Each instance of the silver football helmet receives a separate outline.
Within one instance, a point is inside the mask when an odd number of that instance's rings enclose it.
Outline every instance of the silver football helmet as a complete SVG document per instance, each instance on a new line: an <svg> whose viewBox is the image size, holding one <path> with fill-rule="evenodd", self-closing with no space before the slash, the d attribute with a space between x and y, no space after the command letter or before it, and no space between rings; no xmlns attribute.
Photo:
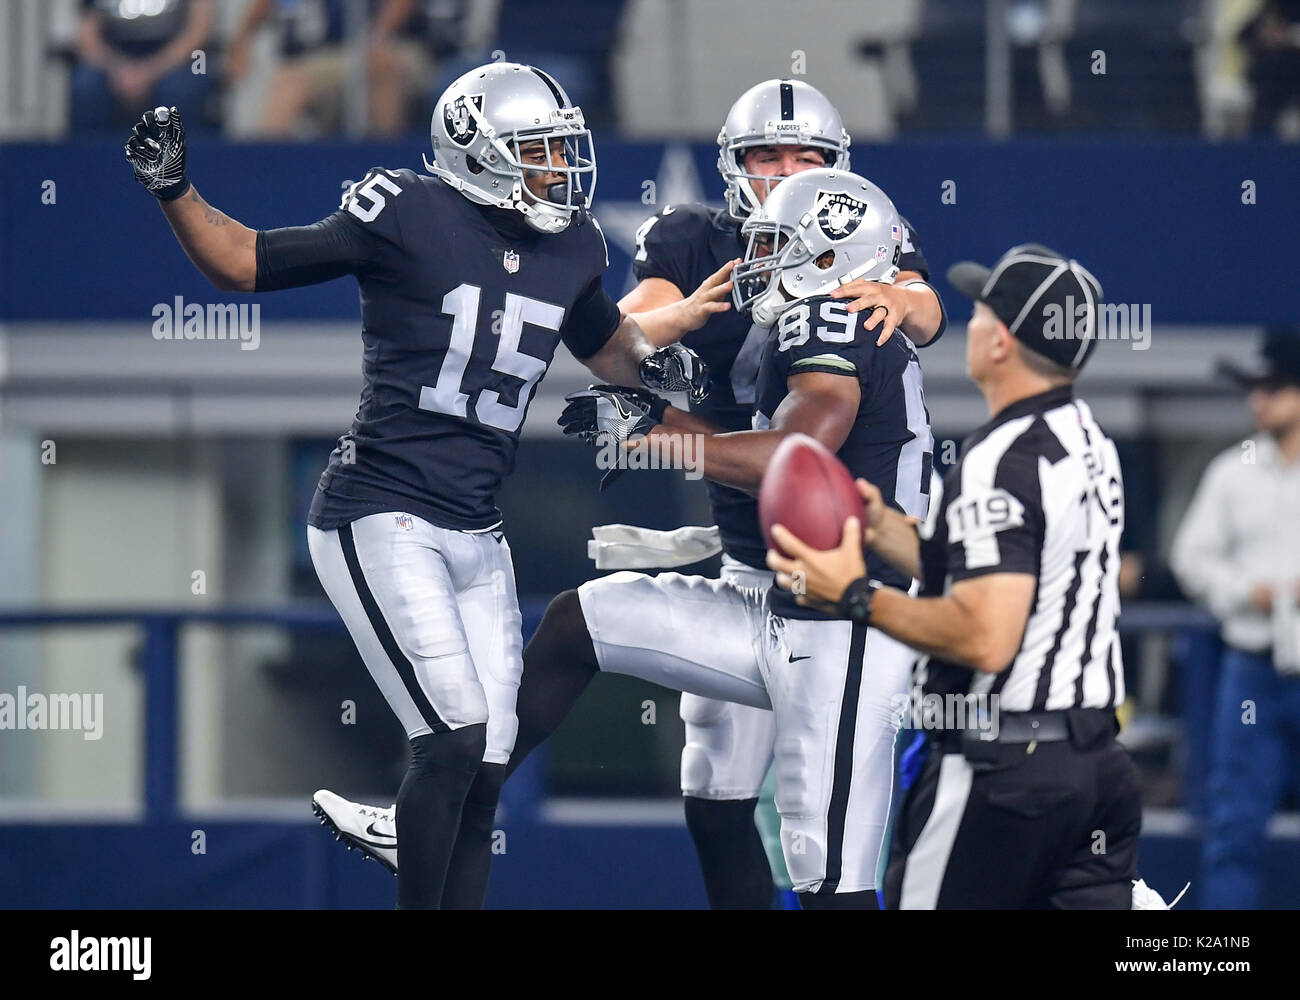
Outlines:
<svg viewBox="0 0 1300 1000"><path fill-rule="evenodd" d="M738 310L749 309L755 324L769 328L785 310L800 300L829 293L833 288L860 278L892 283L898 273L902 250L902 222L892 202L878 187L860 176L846 171L818 167L784 179L741 227L748 240L744 260L733 270L733 300Z"/></svg>
<svg viewBox="0 0 1300 1000"><path fill-rule="evenodd" d="M746 172L743 165L746 150L756 146L781 145L809 146L819 149L825 154L825 166L848 171L850 138L835 107L819 90L801 80L773 79L758 84L746 91L732 106L717 139L719 150L718 168L727 186L726 200L731 216L743 220L760 205L750 181L774 183L775 179Z"/></svg>
<svg viewBox="0 0 1300 1000"><path fill-rule="evenodd" d="M455 80L438 100L430 125L434 162L425 157L425 167L473 202L519 211L532 227L544 233L559 233L590 204L596 181L596 163L591 132L586 127L581 109L573 106L564 90L550 75L533 66L498 61L474 69ZM525 171L556 173L566 179L547 188L545 198L534 195L524 186ZM547 166L522 163L521 144L545 139ZM564 141L564 162L554 161L550 141L558 138Z"/></svg>

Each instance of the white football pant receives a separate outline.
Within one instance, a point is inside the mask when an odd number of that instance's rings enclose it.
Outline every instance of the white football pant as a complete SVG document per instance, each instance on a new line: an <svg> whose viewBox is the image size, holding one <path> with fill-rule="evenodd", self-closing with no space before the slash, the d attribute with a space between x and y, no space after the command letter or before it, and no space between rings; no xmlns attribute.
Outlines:
<svg viewBox="0 0 1300 1000"><path fill-rule="evenodd" d="M770 613L766 592L726 581L668 573L655 577L622 571L582 585L577 591L601 669L634 676L681 691L774 712L776 796L784 855L796 892L848 892L873 890L890 803L894 735L914 653L881 632L838 621L783 618Z"/></svg>
<svg viewBox="0 0 1300 1000"><path fill-rule="evenodd" d="M517 736L516 698L522 670L522 632L510 549L500 529L472 533L441 528L408 513L390 512L366 516L331 532L308 526L309 550L320 581L346 625L372 677L411 738L475 724L487 723L485 762L505 765Z"/></svg>

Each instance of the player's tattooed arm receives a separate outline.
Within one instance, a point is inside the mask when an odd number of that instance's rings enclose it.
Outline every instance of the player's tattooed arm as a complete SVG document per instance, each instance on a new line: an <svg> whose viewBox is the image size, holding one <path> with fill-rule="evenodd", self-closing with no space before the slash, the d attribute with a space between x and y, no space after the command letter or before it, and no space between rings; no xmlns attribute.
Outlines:
<svg viewBox="0 0 1300 1000"><path fill-rule="evenodd" d="M712 315L729 310L732 306L729 300L732 284L729 276L737 261L732 260L708 277L690 296L683 296L677 286L664 278L650 277L643 280L619 302L620 309L638 322L648 340L657 347L678 341L687 334L702 327Z"/></svg>
<svg viewBox="0 0 1300 1000"><path fill-rule="evenodd" d="M256 232L209 205L192 185L185 195L172 201L160 202L163 212L186 253L201 273L218 289L230 291L253 291L256 283Z"/></svg>
<svg viewBox="0 0 1300 1000"><path fill-rule="evenodd" d="M768 429L710 434L669 425L667 413L664 422L650 432L651 446L682 449L684 442L672 440L687 434L700 434L702 438L694 453L700 455L703 475L708 479L755 495L772 454L786 434L800 432L812 436L834 452L843 445L856 420L861 397L860 385L857 379L821 372L806 372L793 375L788 379L788 394L774 413ZM678 449L677 454L689 453Z"/></svg>
<svg viewBox="0 0 1300 1000"><path fill-rule="evenodd" d="M188 145L182 116L176 107L158 106L144 113L129 135L124 149L137 181L155 198L185 251L196 267L220 290L253 291L256 280L256 233L207 204L193 187L187 176Z"/></svg>

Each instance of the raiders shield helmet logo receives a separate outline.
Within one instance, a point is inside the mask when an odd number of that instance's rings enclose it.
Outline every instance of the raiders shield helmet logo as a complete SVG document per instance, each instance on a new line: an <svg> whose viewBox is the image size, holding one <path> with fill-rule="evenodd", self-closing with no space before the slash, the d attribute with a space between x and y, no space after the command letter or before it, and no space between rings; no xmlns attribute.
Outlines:
<svg viewBox="0 0 1300 1000"><path fill-rule="evenodd" d="M478 132L477 123L467 106L467 97L462 95L453 102L444 105L443 111L445 128L452 141L461 146L468 146ZM476 109L482 111L483 95L474 95L468 99L473 101Z"/></svg>
<svg viewBox="0 0 1300 1000"><path fill-rule="evenodd" d="M834 193L818 191L818 202L826 201L817 217L818 225L827 238L833 241L847 239L857 230L865 215L867 203L844 193Z"/></svg>

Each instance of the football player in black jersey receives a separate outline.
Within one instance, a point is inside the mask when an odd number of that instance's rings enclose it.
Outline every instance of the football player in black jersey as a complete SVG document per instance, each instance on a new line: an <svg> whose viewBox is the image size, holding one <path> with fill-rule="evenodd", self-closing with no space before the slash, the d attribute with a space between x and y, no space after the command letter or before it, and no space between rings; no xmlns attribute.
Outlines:
<svg viewBox="0 0 1300 1000"><path fill-rule="evenodd" d="M657 345L681 340L708 364L713 380L708 399L690 402L690 411L724 432L751 429L759 362L768 331L726 301L731 267L746 246L740 226L783 178L824 166L849 167L849 138L832 103L805 82L773 79L750 88L734 104L719 135L719 170L726 184L726 209L699 204L668 205L639 228L633 265L639 284L619 302ZM663 628L666 619L707 628L713 611L742 590L764 590L771 584L753 495L712 480L706 485L724 559L720 583L675 575L603 577L556 597L524 654L525 668L519 699L520 732L507 774L557 727L598 669L618 670L613 661L632 654L665 660L688 655L699 633L690 627ZM753 818L760 789L773 758L774 720L771 710L686 692L680 707L687 731L681 769L687 823L697 850L710 905L715 908L763 908L772 906L774 879ZM852 277L831 292L850 316L867 309L863 322L882 344L899 328L919 347L941 335L946 319L937 294L927 283L928 267L915 232L903 219L899 273L893 284ZM382 824L390 814L324 793L327 810L342 825L361 825L376 816ZM748 635L732 637L742 651L751 648ZM356 841L369 856L384 859L380 851Z"/></svg>
<svg viewBox="0 0 1300 1000"><path fill-rule="evenodd" d="M511 471L525 412L560 340L604 383L705 394L707 373L692 353L678 345L656 350L601 288L608 259L601 229L587 211L595 179L595 154L582 114L552 77L532 66L496 62L464 74L440 97L431 122L432 175L376 167L348 190L338 211L313 225L254 232L206 204L186 178L186 143L180 116L175 108L147 112L125 148L138 180L157 198L181 245L202 273L223 290L264 291L301 286L352 274L360 285L365 383L357 416L331 456L308 514L309 547L319 578L411 742L412 762L397 797L396 826L402 830L398 896L399 908L480 907L486 890L494 809L517 730L515 703L522 665L520 619L510 555L494 500L501 480ZM396 844L372 824L347 834Z"/></svg>
<svg viewBox="0 0 1300 1000"><path fill-rule="evenodd" d="M649 340L661 345L679 339L705 359L713 375L713 392L690 409L715 427L729 431L749 429L754 409L758 363L767 331L742 310L729 310L726 301L713 305L710 290L721 285L743 247L740 226L783 178L818 167L850 168L849 139L836 108L816 88L802 81L772 79L751 87L732 106L718 137L718 168L726 184L726 209L699 204L669 205L640 226L633 268L639 283L619 304L639 321ZM771 871L752 817L772 757L773 717L770 711L683 693L680 706L687 736L680 765L687 823L695 846L712 908L770 907L773 894ZM864 311L864 328L874 329L881 344L900 328L918 347L932 343L946 321L937 292L927 284L928 269L918 237L904 218L900 272L892 285L858 277L835 289L832 297L848 301L849 313ZM722 578L739 587L766 587L771 583L753 495L710 480L707 492L723 550ZM600 613L605 600L628 601L627 587L613 588L594 580L582 590L582 605L589 622ZM605 637L611 647L654 641L638 633L640 617L624 616L619 633ZM645 586L662 589L670 578L645 579ZM698 330L700 310L713 312Z"/></svg>
<svg viewBox="0 0 1300 1000"><path fill-rule="evenodd" d="M597 667L712 698L773 710L776 795L784 859L802 907L876 908L876 870L889 807L897 708L905 690L913 653L885 634L799 606L787 591L744 587L698 577L618 573L581 586L577 594ZM818 438L856 474L872 469L892 507L918 518L926 513L933 442L916 353L907 338L897 335L880 347L858 313L828 293L851 279L892 282L902 257L903 226L891 202L878 188L851 172L819 168L783 180L741 230L748 236L745 260L733 271L735 302L768 330L759 365L752 430L727 431L698 415L600 387L572 395L561 420L566 432L595 443L610 435L628 446L683 455L682 438L694 435L704 477L747 493L756 492L771 455L783 439L797 431ZM911 582L883 564L875 569L905 591ZM637 609L639 625L626 622L628 607ZM644 647L627 642L639 627ZM543 641L545 622L529 649Z"/></svg>

